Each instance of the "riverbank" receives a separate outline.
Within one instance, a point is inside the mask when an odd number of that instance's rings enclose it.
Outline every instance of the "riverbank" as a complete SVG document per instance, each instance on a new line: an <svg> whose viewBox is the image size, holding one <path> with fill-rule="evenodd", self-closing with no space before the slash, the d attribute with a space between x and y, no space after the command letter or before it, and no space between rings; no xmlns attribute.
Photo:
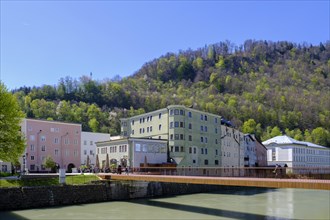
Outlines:
<svg viewBox="0 0 330 220"><path fill-rule="evenodd" d="M36 208L62 206L78 204L94 203L110 201L114 201L127 200L139 198L147 198L165 196L189 194L195 193L208 192L237 188L238 187L210 185L194 184L166 183L155 182L133 181L100 181L93 184L83 185L66 185L44 186L20 187L4 188L0 188L0 211L17 210Z"/></svg>

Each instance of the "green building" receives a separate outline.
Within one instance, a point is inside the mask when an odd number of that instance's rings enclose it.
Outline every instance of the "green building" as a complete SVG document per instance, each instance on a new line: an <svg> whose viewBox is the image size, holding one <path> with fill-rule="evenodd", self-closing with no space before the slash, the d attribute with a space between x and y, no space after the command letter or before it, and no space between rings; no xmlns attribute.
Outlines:
<svg viewBox="0 0 330 220"><path fill-rule="evenodd" d="M178 166L204 167L205 166L212 167L221 166L221 116L205 112L179 105L169 105L171 106L151 112L135 116L129 118L121 119L121 134L123 137L138 138L163 139L168 140L169 160L177 163Z"/></svg>

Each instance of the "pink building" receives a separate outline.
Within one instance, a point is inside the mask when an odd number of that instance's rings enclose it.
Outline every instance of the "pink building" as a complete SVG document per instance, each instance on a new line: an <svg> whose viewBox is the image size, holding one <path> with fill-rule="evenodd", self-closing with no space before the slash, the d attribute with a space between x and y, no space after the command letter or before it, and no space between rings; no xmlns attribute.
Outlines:
<svg viewBox="0 0 330 220"><path fill-rule="evenodd" d="M24 119L22 123L21 129L26 139L26 147L25 154L22 159L22 169L27 169L31 172L44 172L48 170L43 165L47 156L49 156L58 164L59 168L65 168L69 173L74 168L80 166L81 150L81 124L65 123L61 122L29 119Z"/></svg>

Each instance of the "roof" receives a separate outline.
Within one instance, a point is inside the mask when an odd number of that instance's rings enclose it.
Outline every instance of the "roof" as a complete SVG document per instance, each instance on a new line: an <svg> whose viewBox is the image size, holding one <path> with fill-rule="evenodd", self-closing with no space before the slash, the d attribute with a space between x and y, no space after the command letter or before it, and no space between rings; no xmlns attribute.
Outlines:
<svg viewBox="0 0 330 220"><path fill-rule="evenodd" d="M277 136L273 138L267 140L261 143L266 146L271 144L273 143L281 145L289 144L293 144L306 146L316 148L327 148L322 146L308 142L300 141L294 139L286 135L282 135L284 136Z"/></svg>

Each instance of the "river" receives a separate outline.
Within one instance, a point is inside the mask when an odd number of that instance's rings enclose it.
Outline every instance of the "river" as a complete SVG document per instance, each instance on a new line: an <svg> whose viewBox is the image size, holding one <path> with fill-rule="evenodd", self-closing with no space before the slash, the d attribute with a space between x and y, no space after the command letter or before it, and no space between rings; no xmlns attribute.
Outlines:
<svg viewBox="0 0 330 220"><path fill-rule="evenodd" d="M43 220L54 219L89 219L93 220L114 219L164 219L168 220L183 219L254 219L252 220L264 219L330 219L330 191L322 190L290 189L279 189L253 188L249 189L245 188L241 190L234 189L223 192L202 193L187 195L182 195L162 198L138 199L127 201L116 201L100 203L76 205L70 206L24 210L8 212L0 212L0 219L12 220L25 219L38 219Z"/></svg>

